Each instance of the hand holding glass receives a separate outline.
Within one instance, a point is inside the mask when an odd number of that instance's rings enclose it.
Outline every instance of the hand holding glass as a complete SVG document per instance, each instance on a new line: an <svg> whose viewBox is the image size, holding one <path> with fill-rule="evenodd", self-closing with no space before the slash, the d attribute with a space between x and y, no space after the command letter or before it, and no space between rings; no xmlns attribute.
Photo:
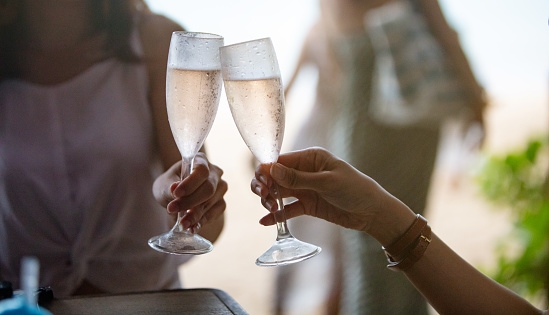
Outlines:
<svg viewBox="0 0 549 315"><path fill-rule="evenodd" d="M256 40L222 47L220 53L222 68L222 73L226 94L233 118L242 137L254 156L263 164L269 164L277 161L282 144L285 125L284 96L280 73L274 49L270 38ZM284 207L283 201L275 184L272 194L278 199L279 210L274 213L277 220L277 238L273 246L256 260L256 264L262 266L270 266L285 265L301 261L312 257L320 253L321 248L298 240L289 232L283 211Z"/></svg>
<svg viewBox="0 0 549 315"><path fill-rule="evenodd" d="M222 82L220 70L219 49L223 44L223 37L214 34L183 32L173 32L169 50L166 81L167 109L170 126L177 146L182 156L182 180L191 174L193 159L203 144L213 124L217 111L221 92ZM175 226L167 233L151 238L148 243L154 249L162 252L174 254L201 254L209 252L213 249L213 245L207 240L188 229L183 229L181 223L184 213L179 212Z"/></svg>

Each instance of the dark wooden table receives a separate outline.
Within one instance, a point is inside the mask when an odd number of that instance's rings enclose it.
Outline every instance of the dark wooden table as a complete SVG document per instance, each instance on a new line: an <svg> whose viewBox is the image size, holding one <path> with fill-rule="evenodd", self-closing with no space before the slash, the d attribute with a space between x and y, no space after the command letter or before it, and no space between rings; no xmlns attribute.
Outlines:
<svg viewBox="0 0 549 315"><path fill-rule="evenodd" d="M81 315L140 314L210 314L214 315L235 314L248 314L235 300L222 290L214 289L180 289L178 290L158 291L126 294L77 297L55 300L47 307L54 315L74 315L76 314Z"/></svg>

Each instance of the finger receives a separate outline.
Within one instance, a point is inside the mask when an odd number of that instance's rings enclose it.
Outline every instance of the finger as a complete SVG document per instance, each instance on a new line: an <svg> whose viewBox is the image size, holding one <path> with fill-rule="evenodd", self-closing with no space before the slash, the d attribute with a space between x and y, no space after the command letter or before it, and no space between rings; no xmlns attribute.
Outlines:
<svg viewBox="0 0 549 315"><path fill-rule="evenodd" d="M181 203L179 199L174 199L167 204L166 208L168 213L171 214L176 214L179 212L188 210L189 209L181 205Z"/></svg>
<svg viewBox="0 0 549 315"><path fill-rule="evenodd" d="M292 202L285 205L284 210L284 215L287 221L288 220L295 217L300 216L305 214L305 210L302 203L298 200ZM276 224L276 219L274 213L271 212L260 219L259 223L263 225L268 226Z"/></svg>
<svg viewBox="0 0 549 315"><path fill-rule="evenodd" d="M176 198L180 198L191 194L195 192L203 183L209 179L210 169L208 163L203 158L199 158L194 161L193 165L193 169L191 173L187 177L182 180L182 184L177 187L174 191L173 194Z"/></svg>
<svg viewBox="0 0 549 315"><path fill-rule="evenodd" d="M189 228L191 233L195 234L199 232L197 231L201 228L201 224L199 223L195 224L197 225L192 226Z"/></svg>
<svg viewBox="0 0 549 315"><path fill-rule="evenodd" d="M228 186L225 181L221 180L219 184L213 197L208 200L204 205L204 213L198 221L203 225L210 221L218 218L225 211L226 207L226 203L224 199L224 196L228 190Z"/></svg>
<svg viewBox="0 0 549 315"><path fill-rule="evenodd" d="M180 222L184 229L187 229L192 227L196 225L202 215L203 211L203 205L199 205L185 212Z"/></svg>
<svg viewBox="0 0 549 315"><path fill-rule="evenodd" d="M227 192L227 183L221 179L223 172L220 168L213 164L209 164L209 173L206 181L202 181L200 186L196 189L192 188L189 189L189 182L183 182L182 185L188 184L181 190L184 190L184 195L179 198L178 203L181 210L194 207L212 198L219 188L222 195ZM180 189L181 185L175 190L177 191ZM198 173L200 169L205 169L200 167L197 171ZM197 175L202 177L205 175ZM198 181L194 182L198 184Z"/></svg>
<svg viewBox="0 0 549 315"><path fill-rule="evenodd" d="M253 178L250 186L253 193L263 198L267 197L269 194L269 189L266 184L263 183L263 182L256 178Z"/></svg>
<svg viewBox="0 0 549 315"><path fill-rule="evenodd" d="M270 191L268 187L262 182L255 178L253 178L251 184L251 190L257 195L261 197L261 202L264 207L271 212L278 210L278 207L276 199L271 194L270 196Z"/></svg>
<svg viewBox="0 0 549 315"><path fill-rule="evenodd" d="M284 207L284 214L286 218L286 220L299 216L304 215L306 212L303 203L299 200L294 200L294 201L287 203Z"/></svg>
<svg viewBox="0 0 549 315"><path fill-rule="evenodd" d="M182 182L178 181L171 184L168 189L166 189L162 190L162 193L160 198L161 199L157 201L162 205L166 205L167 206L174 198L173 192L176 188L176 187Z"/></svg>
<svg viewBox="0 0 549 315"><path fill-rule="evenodd" d="M224 211L226 206L225 202L223 198L228 189L228 184L224 181L220 181L220 183L212 197L205 202L191 208L187 211L183 217L181 222L184 227L189 227L194 225L204 219L205 221L201 223L204 224L211 219L216 218ZM214 211L213 213L209 213L210 211Z"/></svg>
<svg viewBox="0 0 549 315"><path fill-rule="evenodd" d="M283 187L295 189L313 189L317 190L322 187L322 184L325 180L325 172L314 172L302 171L287 167L279 163L275 163L271 168L271 175L278 184Z"/></svg>
<svg viewBox="0 0 549 315"><path fill-rule="evenodd" d="M269 212L273 212L278 211L278 204L276 200L276 199L269 195L265 198L263 198L261 199L261 203Z"/></svg>
<svg viewBox="0 0 549 315"><path fill-rule="evenodd" d="M212 164L212 171L207 181L203 182L201 186L189 195L183 196L169 203L167 208L169 213L173 213L187 210L196 207L202 203L212 200L214 203L218 199L222 199L227 190L227 183L220 178L224 171ZM183 183L175 189L176 192ZM216 200L215 196L216 192L218 196Z"/></svg>
<svg viewBox="0 0 549 315"><path fill-rule="evenodd" d="M183 181L183 185L179 186L174 192L174 197L181 197L189 195L195 193L195 191L201 187L205 181L210 181L212 186L216 187L218 182L221 178L223 174L223 170L217 166L208 162L208 161L204 154L200 152L197 155L193 163L193 169L190 175L186 177Z"/></svg>
<svg viewBox="0 0 549 315"><path fill-rule="evenodd" d="M208 184L204 184L203 186L190 195L175 199L168 205L168 212L173 213L187 210L191 210L196 211L195 208L199 208L200 206L204 206L205 201L213 197L215 193L215 188Z"/></svg>
<svg viewBox="0 0 549 315"><path fill-rule="evenodd" d="M173 192L177 186L180 182L180 177L179 179L178 173L180 173L181 162L178 162L173 165L164 173L162 175L155 179L152 189L156 200L163 206L165 206L174 199Z"/></svg>
<svg viewBox="0 0 549 315"><path fill-rule="evenodd" d="M293 169L297 169L303 171L307 171L311 172L320 171L327 161L333 158L333 155L325 149L320 147L313 147L307 149L299 150L286 153L280 155L277 162L286 166Z"/></svg>
<svg viewBox="0 0 549 315"><path fill-rule="evenodd" d="M276 220L273 213L269 213L260 219L259 222L260 224L266 226L270 226L276 224Z"/></svg>
<svg viewBox="0 0 549 315"><path fill-rule="evenodd" d="M211 207L209 209L202 217L199 222L202 226L206 225L207 223L215 220L221 217L225 211L226 209L226 203L224 200L220 200Z"/></svg>
<svg viewBox="0 0 549 315"><path fill-rule="evenodd" d="M272 182L270 178L270 170L271 164L261 164L257 166L255 173L255 178L256 178L261 182L268 186L270 186L271 182Z"/></svg>
<svg viewBox="0 0 549 315"><path fill-rule="evenodd" d="M181 208L190 209L194 208L202 204L206 203L210 200L216 200L215 196L218 193L224 194L226 191L226 182L222 181L217 184L217 188L213 180L208 180L203 183L199 188L195 190L192 194L176 199L178 203ZM219 187L224 187L224 190L218 191Z"/></svg>

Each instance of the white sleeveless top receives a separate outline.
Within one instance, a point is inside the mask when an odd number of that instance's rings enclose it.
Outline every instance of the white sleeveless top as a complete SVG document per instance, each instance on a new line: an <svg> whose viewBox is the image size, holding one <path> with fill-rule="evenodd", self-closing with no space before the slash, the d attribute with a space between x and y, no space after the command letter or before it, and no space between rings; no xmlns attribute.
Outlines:
<svg viewBox="0 0 549 315"><path fill-rule="evenodd" d="M41 263L40 285L51 285L55 295L59 297L69 295L84 280L108 292L142 291L178 287L177 266L188 258L158 253L147 245L148 238L168 231L171 227L166 211L157 204L152 194L152 184L160 164L154 145L152 116L148 99L148 78L146 65L123 63L113 58L97 64L64 83L52 86L41 86L18 80L8 80L0 83L0 279L14 282L14 287L19 285L20 261L24 255L35 255ZM137 51L142 52L137 33L135 31L132 41Z"/></svg>

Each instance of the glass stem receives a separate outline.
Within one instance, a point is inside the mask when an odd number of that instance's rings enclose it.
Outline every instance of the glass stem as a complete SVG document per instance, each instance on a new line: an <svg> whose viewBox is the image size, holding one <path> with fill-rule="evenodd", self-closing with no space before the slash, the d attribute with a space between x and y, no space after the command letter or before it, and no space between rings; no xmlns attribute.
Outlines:
<svg viewBox="0 0 549 315"><path fill-rule="evenodd" d="M273 196L277 199L278 209L274 214L277 228L277 241L284 239L293 238L293 237L288 228L286 219L284 211L284 204L283 199L280 195L278 185L274 182L271 188Z"/></svg>
<svg viewBox="0 0 549 315"><path fill-rule="evenodd" d="M181 173L181 180L182 180L189 176L191 173L192 168L194 159L192 158L184 158L183 156L182 160ZM191 228L185 230L182 225L181 222L183 218L183 216L187 213L184 211L180 211L177 216L177 220L175 225L172 230L173 232L177 232L189 234L193 234L191 230Z"/></svg>

